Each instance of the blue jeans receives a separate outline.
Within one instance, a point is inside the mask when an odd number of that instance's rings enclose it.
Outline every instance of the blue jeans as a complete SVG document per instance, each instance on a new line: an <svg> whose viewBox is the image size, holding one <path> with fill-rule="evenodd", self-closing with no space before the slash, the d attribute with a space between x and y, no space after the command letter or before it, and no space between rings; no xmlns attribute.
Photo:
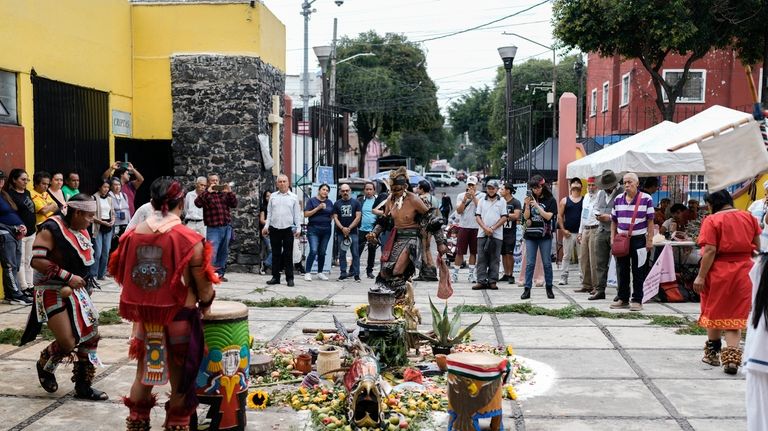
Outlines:
<svg viewBox="0 0 768 431"><path fill-rule="evenodd" d="M90 268L90 275L96 278L101 278L105 277L111 244L112 236L112 228L107 232L102 232L98 226L95 228L96 232L93 239L94 251L94 263Z"/></svg>
<svg viewBox="0 0 768 431"><path fill-rule="evenodd" d="M309 245L309 250L306 262L305 272L308 273L312 272L312 266L316 257L318 262L317 273L323 273L327 246L331 236L331 229L320 229L309 225L307 233Z"/></svg>
<svg viewBox="0 0 768 431"><path fill-rule="evenodd" d="M552 238L543 238L541 239L525 239L526 253L525 283L523 288L528 289L532 288L532 283L536 262L537 250L541 255L545 278L545 285L548 289L553 287L553 275L551 258Z"/></svg>
<svg viewBox="0 0 768 431"><path fill-rule="evenodd" d="M357 277L360 275L359 268L360 259L359 246L359 239L357 233L350 233L349 237L351 240L351 245L349 250L352 255L352 264L348 273L347 268L346 251L341 249L341 245L344 240L343 234L337 232L336 237L339 244L339 266L341 275L347 275Z"/></svg>
<svg viewBox="0 0 768 431"><path fill-rule="evenodd" d="M268 267L272 267L272 249L270 240L269 236L262 236L262 242L265 252L266 256L263 262L263 266Z"/></svg>
<svg viewBox="0 0 768 431"><path fill-rule="evenodd" d="M225 226L207 227L207 239L211 244L213 250L212 257L212 265L216 268L216 272L219 276L223 276L225 272L228 257L229 245L232 235L232 228L229 224Z"/></svg>

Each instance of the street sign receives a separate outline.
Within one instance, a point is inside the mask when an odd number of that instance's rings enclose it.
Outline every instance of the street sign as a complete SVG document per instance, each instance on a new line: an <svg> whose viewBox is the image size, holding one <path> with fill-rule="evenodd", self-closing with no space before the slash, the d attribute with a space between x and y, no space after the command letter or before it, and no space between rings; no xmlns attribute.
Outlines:
<svg viewBox="0 0 768 431"><path fill-rule="evenodd" d="M333 167L327 166L319 166L317 169L317 184L334 184Z"/></svg>

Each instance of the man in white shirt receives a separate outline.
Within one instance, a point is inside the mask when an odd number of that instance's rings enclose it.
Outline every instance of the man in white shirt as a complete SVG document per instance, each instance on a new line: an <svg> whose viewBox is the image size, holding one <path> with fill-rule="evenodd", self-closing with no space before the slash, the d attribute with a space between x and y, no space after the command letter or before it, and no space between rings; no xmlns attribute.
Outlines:
<svg viewBox="0 0 768 431"><path fill-rule="evenodd" d="M577 239L580 247L579 256L579 260L582 277L582 287L573 291L579 293L592 293L595 289L593 282L593 269L591 263L595 262L592 257L595 252L595 247L591 240L600 224L595 215L594 205L598 190L594 177L587 178L587 194L583 197L583 201L580 224Z"/></svg>
<svg viewBox="0 0 768 431"><path fill-rule="evenodd" d="M294 238L299 237L303 215L297 196L289 190L289 181L287 175L281 174L277 177L278 192L272 193L269 201L265 226L262 231L263 236L269 235L273 253L272 278L266 284L271 285L280 284L280 271L285 272L287 286L294 287L293 260L293 248Z"/></svg>
<svg viewBox="0 0 768 431"><path fill-rule="evenodd" d="M453 282L456 282L458 278L458 273L464 259L464 255L469 250L469 282L474 283L476 279L475 276L475 267L477 252L477 238L479 226L475 216L478 202L482 194L476 191L476 187L478 180L476 176L470 176L467 180L467 191L459 194L457 198L457 203L456 210L460 217L459 222L459 231L457 241L456 254L451 277Z"/></svg>
<svg viewBox="0 0 768 431"><path fill-rule="evenodd" d="M189 193L185 196L184 209L184 222L186 226L206 237L206 227L203 220L203 209L195 205L195 199L203 193L207 188L207 178L203 176L199 176L196 180L195 185L195 190Z"/></svg>
<svg viewBox="0 0 768 431"><path fill-rule="evenodd" d="M498 195L499 184L497 180L490 180L486 186L486 195L479 200L476 211L476 221L479 227L478 232L478 254L476 271L477 283L471 289L476 290L489 289L498 290L497 283L499 275L499 267L503 237L503 226L507 219L506 201Z"/></svg>

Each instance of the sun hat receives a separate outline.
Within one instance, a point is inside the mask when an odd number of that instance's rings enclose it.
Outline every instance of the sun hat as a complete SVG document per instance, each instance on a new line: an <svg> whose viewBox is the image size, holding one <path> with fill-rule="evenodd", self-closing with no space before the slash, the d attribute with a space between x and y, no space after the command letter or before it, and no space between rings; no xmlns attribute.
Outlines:
<svg viewBox="0 0 768 431"><path fill-rule="evenodd" d="M339 246L342 251L347 251L350 249L351 245L352 242L350 237L345 237Z"/></svg>
<svg viewBox="0 0 768 431"><path fill-rule="evenodd" d="M597 181L598 187L603 190L612 188L616 186L619 182L619 180L615 173L609 169L605 169Z"/></svg>

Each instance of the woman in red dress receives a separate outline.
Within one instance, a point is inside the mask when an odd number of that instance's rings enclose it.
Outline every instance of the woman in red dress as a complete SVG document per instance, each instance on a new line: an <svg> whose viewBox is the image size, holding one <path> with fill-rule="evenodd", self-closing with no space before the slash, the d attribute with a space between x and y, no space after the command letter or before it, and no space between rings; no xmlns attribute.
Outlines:
<svg viewBox="0 0 768 431"><path fill-rule="evenodd" d="M750 213L733 208L733 199L726 190L709 194L705 198L711 214L705 218L702 224L698 241L702 251L699 273L694 282L694 290L701 294L701 314L698 322L701 327L706 328L708 338L704 350L703 362L718 367L722 362L724 373L735 375L741 362L742 351L739 346L742 330L746 328L751 305L751 282L749 273L753 265L753 253L759 249L761 230L756 220ZM721 338L724 334L727 347L721 349Z"/></svg>

